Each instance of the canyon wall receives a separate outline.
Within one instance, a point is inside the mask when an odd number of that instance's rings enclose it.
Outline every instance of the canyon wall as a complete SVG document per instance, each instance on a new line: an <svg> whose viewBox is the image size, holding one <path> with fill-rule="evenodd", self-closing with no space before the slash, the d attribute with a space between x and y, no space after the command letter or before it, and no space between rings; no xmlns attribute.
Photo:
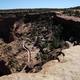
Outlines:
<svg viewBox="0 0 80 80"><path fill-rule="evenodd" d="M14 29L14 25L16 22L20 22L20 21L24 22L24 24L30 23L32 24L33 22L37 24L38 21L38 23L42 21L47 21L45 22L50 24L46 26L50 27L48 26L58 25L60 24L63 28L61 36L64 40L70 40L68 39L78 40L79 42L80 34L80 30L79 32L80 28L80 23L79 19L80 21L79 17L77 22L76 20L75 22L76 18L69 18L68 20L69 15L68 17L64 16L64 18L60 16L61 17L57 16L58 15L54 12L48 11L40 11L42 12L38 11L34 10L36 11L33 10L31 13L28 9L28 11L26 10L22 10L21 12L17 10L16 12L16 10L12 11L6 11L5 13L5 9L4 11L0 12L0 16L1 14L0 19L0 37L4 39L4 41L8 43L9 42L13 41L15 36L16 36L15 33ZM19 27L18 28L19 30Z"/></svg>

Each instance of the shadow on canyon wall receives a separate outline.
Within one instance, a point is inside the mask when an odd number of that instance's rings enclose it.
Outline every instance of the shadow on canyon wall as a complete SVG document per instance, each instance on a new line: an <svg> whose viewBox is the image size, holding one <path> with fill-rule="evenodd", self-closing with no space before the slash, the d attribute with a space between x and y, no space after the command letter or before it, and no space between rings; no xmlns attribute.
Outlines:
<svg viewBox="0 0 80 80"><path fill-rule="evenodd" d="M61 38L64 40L68 40L69 41L70 39L71 42L75 41L79 41L80 37L80 22L76 22L72 20L69 20L57 17L56 14L57 13L50 13L36 14L30 15L26 13L26 15L24 16L21 14L16 14L18 15L14 14L11 14L16 16L17 17L9 16L10 14L6 16L8 17L3 16L1 17L0 24L0 36L4 41L4 42L8 43L14 40L13 29L14 28L13 25L16 21L18 21L22 19L24 22L25 23L39 22L43 20L46 20L48 24L50 21L52 25L56 25L60 24L63 28L61 35Z"/></svg>

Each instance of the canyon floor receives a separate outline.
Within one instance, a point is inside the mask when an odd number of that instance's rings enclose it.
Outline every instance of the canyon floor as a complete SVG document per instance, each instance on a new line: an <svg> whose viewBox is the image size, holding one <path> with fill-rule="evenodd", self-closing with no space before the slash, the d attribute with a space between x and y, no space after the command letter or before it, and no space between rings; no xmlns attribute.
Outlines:
<svg viewBox="0 0 80 80"><path fill-rule="evenodd" d="M63 50L63 52L64 52L66 56L63 58L60 56L61 60L61 62L53 61L55 60L50 61L43 65L43 68L40 72L36 73L16 73L9 75L7 75L0 77L0 80L80 80L80 46L79 45L77 46L73 46L68 49Z"/></svg>

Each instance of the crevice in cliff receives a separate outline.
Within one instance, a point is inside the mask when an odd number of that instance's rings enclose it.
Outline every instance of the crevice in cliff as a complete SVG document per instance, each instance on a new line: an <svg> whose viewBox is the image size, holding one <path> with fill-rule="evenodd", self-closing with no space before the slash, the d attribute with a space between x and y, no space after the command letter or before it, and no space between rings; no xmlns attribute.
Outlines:
<svg viewBox="0 0 80 80"><path fill-rule="evenodd" d="M8 19L2 19L4 20L0 21L0 38L2 38L4 42L9 43L14 40L14 36L12 34L12 27L13 29L12 25L14 20L10 18L6 18Z"/></svg>
<svg viewBox="0 0 80 80"><path fill-rule="evenodd" d="M11 72L8 66L5 65L6 62L3 60L1 60L0 63L0 76L11 74Z"/></svg>

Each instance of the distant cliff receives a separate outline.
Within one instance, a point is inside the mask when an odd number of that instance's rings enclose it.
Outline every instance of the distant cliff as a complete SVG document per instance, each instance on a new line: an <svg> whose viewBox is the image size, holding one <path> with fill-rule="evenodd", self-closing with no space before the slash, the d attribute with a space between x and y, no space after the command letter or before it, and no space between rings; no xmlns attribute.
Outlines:
<svg viewBox="0 0 80 80"><path fill-rule="evenodd" d="M61 14L57 14L56 11L55 13L53 9L16 9L12 10L0 10L0 37L4 39L5 42L10 42L14 40L14 36L16 36L15 33L14 29L14 25L16 22L20 22L21 21L25 24L31 23L32 26L33 22L36 24L40 22L41 22L45 21L44 25L46 23L50 23L46 25L49 27L55 25L61 25L63 28L61 36L63 39L68 40L71 38L73 38L73 40L79 40L80 38L80 18L76 19L78 18L69 18L69 16L65 17L67 16L61 17L63 16L56 16L59 15L63 15ZM41 24L42 26L42 23Z"/></svg>

